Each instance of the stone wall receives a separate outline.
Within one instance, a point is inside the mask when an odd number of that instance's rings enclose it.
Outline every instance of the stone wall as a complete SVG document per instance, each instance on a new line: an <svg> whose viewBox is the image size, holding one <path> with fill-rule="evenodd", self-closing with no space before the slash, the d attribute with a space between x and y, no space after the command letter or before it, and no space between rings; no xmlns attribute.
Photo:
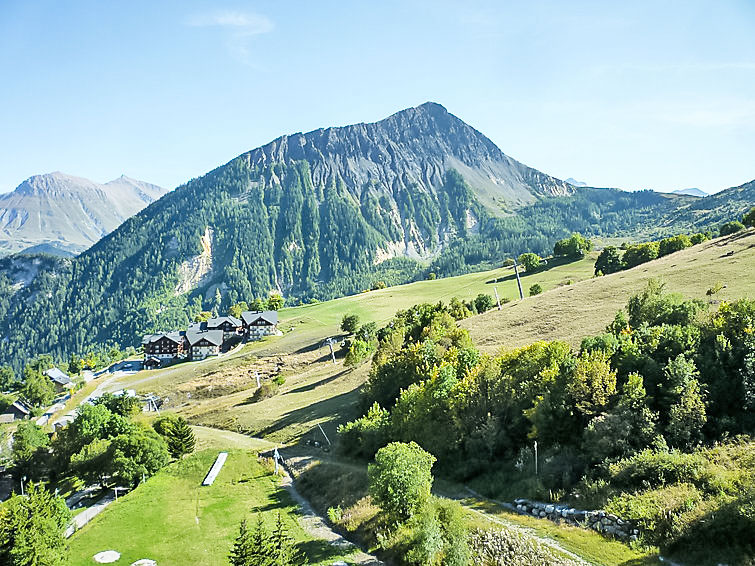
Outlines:
<svg viewBox="0 0 755 566"><path fill-rule="evenodd" d="M631 521L625 520L601 510L594 511L578 510L564 505L535 502L524 499L518 499L513 502L516 509L520 513L557 522L563 522L598 532L607 536L612 536L621 540L634 541L638 539L640 532L636 525Z"/></svg>

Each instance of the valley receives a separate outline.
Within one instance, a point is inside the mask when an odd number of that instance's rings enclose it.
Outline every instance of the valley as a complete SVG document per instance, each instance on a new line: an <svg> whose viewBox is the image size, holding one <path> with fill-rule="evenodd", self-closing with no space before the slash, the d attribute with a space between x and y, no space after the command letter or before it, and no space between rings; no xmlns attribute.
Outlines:
<svg viewBox="0 0 755 566"><path fill-rule="evenodd" d="M284 309L280 314L283 335L244 346L241 350L224 357L121 376L107 385L109 390L132 388L142 392L156 392L165 399L164 410L180 414L196 425L212 428L197 428L198 450L234 448L245 437L244 446L262 452L273 445L288 446L282 451L300 489L323 517L330 507L355 505L366 496L365 465L321 448L339 440L338 426L360 416L360 388L369 377L370 363L345 368L341 352L334 366L322 341L329 336L347 337L338 328L344 314L358 313L364 322L385 323L396 310L413 306L420 297L428 302L447 301L453 296L468 300L496 285L502 298L514 299L517 290L509 269L504 269L383 289L312 305ZM522 275L525 289L536 280L546 288L543 294L504 304L502 311L494 310L460 321L481 348L492 353L528 344L536 339L563 340L576 347L583 337L598 334L610 323L631 292L640 291L650 278L660 278L685 297L720 302L752 296L754 282L748 271L755 261L755 234L752 230L732 236L716 239L610 276L591 278L595 254L578 261L550 266L546 270ZM468 523L479 528L499 528L530 541L529 546L546 545L542 551L580 564L633 565L658 563L657 548L632 549L598 534L516 514L504 506L450 479L437 479L435 494L460 500L468 514ZM73 537L74 554L84 557L111 544L103 536L129 527L116 525L120 516L114 509L103 512L102 518ZM269 379L280 375L286 380L273 397L254 401L254 371ZM139 548L151 548L162 564L172 564L172 544L163 550L146 543ZM566 306L573 301L589 306L589 316L575 319L575 312ZM372 548L369 537L341 524L341 528ZM726 285L711 298L705 292L718 281ZM243 513L237 509L229 514L237 523ZM141 486L130 497L137 499Z"/></svg>

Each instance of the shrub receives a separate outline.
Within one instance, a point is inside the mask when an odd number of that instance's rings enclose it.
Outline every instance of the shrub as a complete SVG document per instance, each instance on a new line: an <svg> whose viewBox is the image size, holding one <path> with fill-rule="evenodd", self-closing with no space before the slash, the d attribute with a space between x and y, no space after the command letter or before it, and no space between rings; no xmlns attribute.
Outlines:
<svg viewBox="0 0 755 566"><path fill-rule="evenodd" d="M255 392L252 397L252 402L258 402L272 397L278 393L279 389L279 385L273 381L264 381L261 385Z"/></svg>
<svg viewBox="0 0 755 566"><path fill-rule="evenodd" d="M543 289L541 285L537 283L536 283L529 287L529 294L530 296L534 296L542 293Z"/></svg>
<svg viewBox="0 0 755 566"><path fill-rule="evenodd" d="M393 517L400 519L408 519L417 513L429 499L433 479L431 470L436 459L414 442L407 443L393 442L378 451L375 457L375 463L369 465L368 470L370 493L383 510Z"/></svg>
<svg viewBox="0 0 755 566"><path fill-rule="evenodd" d="M517 262L525 268L526 272L532 272L538 269L542 261L542 258L536 254L528 252L520 255Z"/></svg>
<svg viewBox="0 0 755 566"><path fill-rule="evenodd" d="M659 251L659 245L656 241L647 243L632 245L627 248L622 259L622 263L625 269L628 269L657 258Z"/></svg>
<svg viewBox="0 0 755 566"><path fill-rule="evenodd" d="M355 314L347 314L343 316L341 323L341 330L350 334L354 333L358 329L359 325L359 316Z"/></svg>
<svg viewBox="0 0 755 566"><path fill-rule="evenodd" d="M708 501L693 511L683 514L680 520L679 534L670 541L669 548L675 552L683 551L685 556L697 553L707 557L714 548L716 562L737 563L747 564L747 562L738 562L744 557L751 557L755 555L755 494L755 487L751 486L736 498L723 504L716 500Z"/></svg>
<svg viewBox="0 0 755 566"><path fill-rule="evenodd" d="M356 365L367 358L374 350L375 346L373 342L366 342L360 339L354 339L351 343L344 361L344 365L348 367Z"/></svg>
<svg viewBox="0 0 755 566"><path fill-rule="evenodd" d="M755 227L755 207L753 207L742 217L742 224L747 227Z"/></svg>
<svg viewBox="0 0 755 566"><path fill-rule="evenodd" d="M389 438L390 415L388 411L381 408L378 404L374 403L363 417L339 426L338 430L340 441L339 446L344 453L365 458L372 458L378 450L388 442Z"/></svg>
<svg viewBox="0 0 755 566"><path fill-rule="evenodd" d="M488 294L480 293L474 300L474 306L476 310L479 314L486 312L491 309L495 306L495 302L492 296Z"/></svg>
<svg viewBox="0 0 755 566"><path fill-rule="evenodd" d="M710 239L710 236L706 233L697 233L692 235L691 234L690 238L692 245L697 245L701 243Z"/></svg>
<svg viewBox="0 0 755 566"><path fill-rule="evenodd" d="M680 251L693 245L691 240L687 235L682 234L664 239L659 242L659 248L658 253L659 257L665 256L675 252Z"/></svg>
<svg viewBox="0 0 755 566"><path fill-rule="evenodd" d="M745 228L744 224L738 221L731 221L722 225L719 229L719 235L723 237L724 236L730 235L740 231Z"/></svg>
<svg viewBox="0 0 755 566"><path fill-rule="evenodd" d="M654 545L664 546L681 534L682 528L681 516L685 513L692 510L703 501L699 491L692 484L679 484L673 486L647 491L634 495L623 494L610 500L606 506L606 511L613 513L622 518L635 521L640 528L646 541Z"/></svg>
<svg viewBox="0 0 755 566"><path fill-rule="evenodd" d="M592 242L588 239L578 233L574 233L571 237L557 241L554 246L554 256L564 256L574 258L582 257L592 249Z"/></svg>

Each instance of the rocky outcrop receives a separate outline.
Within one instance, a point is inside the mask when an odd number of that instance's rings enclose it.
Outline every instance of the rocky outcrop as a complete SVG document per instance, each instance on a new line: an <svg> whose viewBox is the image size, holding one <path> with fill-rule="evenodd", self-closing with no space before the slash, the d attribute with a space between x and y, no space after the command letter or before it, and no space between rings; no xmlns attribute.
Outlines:
<svg viewBox="0 0 755 566"><path fill-rule="evenodd" d="M635 523L602 510L580 510L564 505L535 502L525 499L516 499L514 503L516 510L520 513L557 522L562 522L595 531L607 536L630 542L638 540L640 532Z"/></svg>

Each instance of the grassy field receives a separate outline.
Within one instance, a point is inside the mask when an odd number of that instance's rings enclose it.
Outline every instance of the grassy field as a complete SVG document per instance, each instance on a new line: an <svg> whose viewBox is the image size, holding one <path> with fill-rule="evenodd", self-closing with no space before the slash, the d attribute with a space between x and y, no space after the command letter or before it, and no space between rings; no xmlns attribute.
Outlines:
<svg viewBox="0 0 755 566"><path fill-rule="evenodd" d="M716 301L729 301L744 297L755 298L755 230L751 229L732 236L709 241L622 272L586 280L572 286L553 288L543 294L505 305L501 311L494 310L462 321L461 326L469 329L474 342L482 350L495 353L501 349L522 346L538 340L564 340L577 347L583 337L601 333L631 296L644 288L650 278L660 277L671 291L680 293L689 298L711 299L705 292L717 282L721 282L725 287L712 298Z"/></svg>
<svg viewBox="0 0 755 566"><path fill-rule="evenodd" d="M386 323L396 312L422 302L435 303L439 301L448 302L451 298L470 299L481 293L494 295L496 287L501 298L512 300L519 298L513 268L508 267L454 277L424 281L372 291L315 304L283 309L280 313L280 328L286 335L263 350L273 353L291 351L310 345L327 336L337 334L343 314L357 314L363 322ZM525 296L531 284L538 283L546 290L555 288L592 277L596 253L592 253L582 260L564 263L555 263L549 268L534 274L522 274L522 285Z"/></svg>
<svg viewBox="0 0 755 566"><path fill-rule="evenodd" d="M109 507L70 539L72 566L93 565L93 555L104 550L116 550L122 554L117 564L126 565L143 558L155 560L160 566L184 566L190 564L201 564L205 566L226 566L228 553L237 534L240 520L245 517L254 519L256 513L261 513L267 526L272 527L277 513L281 513L290 534L311 564L329 564L344 557L342 552L323 541L311 539L301 528L295 519L296 507L287 493L249 451L231 450L227 461L213 486L201 487L201 482L218 453L218 449L206 449L170 466Z"/></svg>

